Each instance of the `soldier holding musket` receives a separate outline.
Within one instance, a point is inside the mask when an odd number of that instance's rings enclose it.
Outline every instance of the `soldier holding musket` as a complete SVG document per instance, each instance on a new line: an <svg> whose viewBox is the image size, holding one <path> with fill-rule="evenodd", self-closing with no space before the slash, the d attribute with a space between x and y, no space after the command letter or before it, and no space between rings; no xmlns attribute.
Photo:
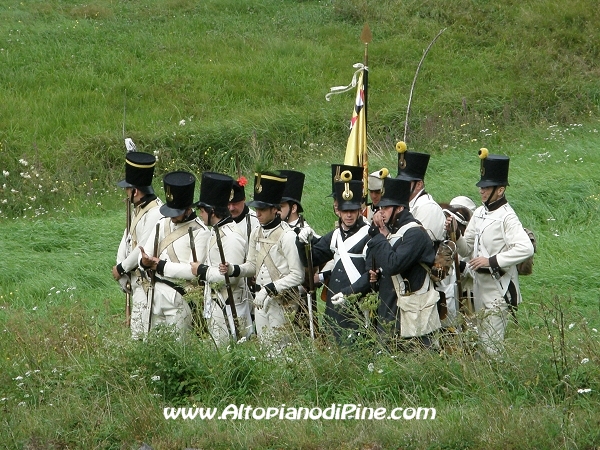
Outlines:
<svg viewBox="0 0 600 450"><path fill-rule="evenodd" d="M288 321L285 308L288 304L298 303L298 286L304 281L304 270L296 250L296 234L287 223L282 221L279 212L282 195L285 187L286 178L277 173L255 173L254 192L254 200L247 205L255 208L260 227L253 230L250 236L249 254L246 262L240 265L231 264L229 261L220 265L220 271L234 277L256 277L255 309L255 321L257 336L263 341L274 344L280 344L286 341L285 336L281 336L281 330Z"/></svg>
<svg viewBox="0 0 600 450"><path fill-rule="evenodd" d="M488 354L496 354L501 350L509 313L514 310L521 301L518 272L516 265L533 255L533 246L518 217L506 199L505 192L508 185L509 157L489 154L488 149L482 148L479 153L480 161L480 179L477 184L483 205L476 209L462 237L457 239L457 247L460 255L470 257L466 267L472 271L474 280L474 303L478 321L478 331L481 350ZM452 218L448 217L446 224L448 230L452 230Z"/></svg>
<svg viewBox="0 0 600 450"><path fill-rule="evenodd" d="M225 259L233 264L241 265L245 261L246 249L246 241L235 225L227 207L229 201L233 195L232 187L234 180L229 176L212 172L203 172L200 190L200 198L197 204L203 222L211 227L211 232L205 259L198 262L192 263L192 271L205 286L204 299L204 316L208 321L208 329L217 346L229 343L235 332L234 314L230 305L232 300L235 306L235 313L239 326L239 336L235 336L236 340L242 337L249 337L252 332L253 327L248 300L242 296L244 278L234 277L226 277L219 272L219 265L222 261L221 256L221 250ZM232 298L230 300L227 285L228 281ZM220 234L220 242L217 238L216 232Z"/></svg>
<svg viewBox="0 0 600 450"><path fill-rule="evenodd" d="M196 253L198 260L204 260L206 256L206 247L210 233L207 228L197 217L193 209L194 201L195 176L187 172L171 172L163 178L166 203L159 209L165 217L161 218L144 246L140 248L140 267L147 271L153 271L153 283L148 288L147 302L149 315L148 330L161 325L171 325L182 333L191 326L191 310L183 297L185 290L179 281L193 279L194 275L190 264L193 260L193 253ZM190 227L194 238L190 243L189 234Z"/></svg>
<svg viewBox="0 0 600 450"><path fill-rule="evenodd" d="M304 253L304 244L311 240L313 265L317 266L333 259L333 266L327 287L327 294L325 314L332 332L339 344L355 338L353 331L359 329L359 322L358 317L362 316L362 312L352 306L345 305L345 296L353 294L367 294L370 289L368 273L364 253L366 242L370 239L367 232L369 227L361 212L363 185L362 181L353 181L351 171L345 171L340 174L340 181L335 182L334 186L339 216L339 226L319 239L313 238L309 230L301 230L298 236L299 253L304 263L307 263Z"/></svg>
<svg viewBox="0 0 600 450"><path fill-rule="evenodd" d="M156 196L152 187L152 181L156 160L154 156L147 153L131 151L127 153L125 167L125 179L120 181L117 186L124 188L127 196L127 220L128 226L123 235L117 253L117 263L112 269L113 276L121 285L123 289L131 295L130 325L132 338L139 339L143 337L144 333L142 314L143 309L146 305L146 296L142 284L142 274L138 267L139 250L138 245L146 242L161 214L159 209L162 203Z"/></svg>

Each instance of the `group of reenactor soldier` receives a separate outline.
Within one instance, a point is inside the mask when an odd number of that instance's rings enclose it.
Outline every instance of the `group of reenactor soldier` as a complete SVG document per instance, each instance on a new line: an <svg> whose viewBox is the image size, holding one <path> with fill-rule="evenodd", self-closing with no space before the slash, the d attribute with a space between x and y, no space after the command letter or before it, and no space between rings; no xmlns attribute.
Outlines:
<svg viewBox="0 0 600 450"><path fill-rule="evenodd" d="M126 154L125 179L117 184L127 192L127 226L120 243L113 275L127 295L127 313L133 339L143 339L155 327L166 325L182 333L191 328L194 305L200 310L204 331L219 346L256 335L262 344L279 347L290 342L294 335L329 336L341 345L350 344L368 333L392 349L419 347L438 349L440 332L458 332L466 315L476 321L481 350L493 354L500 349L510 311L521 301L516 265L533 254L532 244L504 195L508 180L508 157L480 152L480 192L482 204L478 209L472 200L462 195L440 206L425 189L424 178L431 155L399 149L398 174L393 178L385 168L368 175L368 190L363 184L363 167L332 164L332 206L337 219L334 229L320 237L304 219L301 200L305 177L304 173L286 170L255 173L252 200L246 203L246 179L213 172L201 173L199 200L195 202L196 178L192 173L180 171L164 175L164 204L151 187L156 160L152 154L133 151ZM186 281L197 281L202 296L198 306L186 301ZM317 314L317 288L325 302L324 315ZM441 264L445 249L448 265ZM366 205L366 190L372 203Z"/></svg>

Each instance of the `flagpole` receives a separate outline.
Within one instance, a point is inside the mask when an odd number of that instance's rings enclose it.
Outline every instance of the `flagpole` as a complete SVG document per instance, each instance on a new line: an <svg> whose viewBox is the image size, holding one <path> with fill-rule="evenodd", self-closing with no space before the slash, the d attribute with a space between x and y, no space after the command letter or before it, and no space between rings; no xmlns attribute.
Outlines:
<svg viewBox="0 0 600 450"><path fill-rule="evenodd" d="M368 65L368 45L372 40L372 34L368 23L365 24L361 33L361 40L364 44L364 63L363 75L364 115L365 124L364 128L365 132L365 146L363 150L363 153L360 158L363 169L363 194L365 202L367 201L368 187L368 159L366 139L368 120L368 74L369 70Z"/></svg>

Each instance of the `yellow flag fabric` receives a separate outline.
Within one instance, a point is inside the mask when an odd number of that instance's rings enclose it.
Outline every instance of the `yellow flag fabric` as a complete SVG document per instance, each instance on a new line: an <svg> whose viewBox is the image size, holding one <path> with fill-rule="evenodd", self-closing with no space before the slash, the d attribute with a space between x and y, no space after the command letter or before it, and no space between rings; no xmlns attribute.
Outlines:
<svg viewBox="0 0 600 450"><path fill-rule="evenodd" d="M354 110L351 120L350 129L350 133L347 144L344 162L345 165L359 166L363 167L364 196L368 193L368 165L367 146L365 104L365 88L363 81L364 69L359 76Z"/></svg>

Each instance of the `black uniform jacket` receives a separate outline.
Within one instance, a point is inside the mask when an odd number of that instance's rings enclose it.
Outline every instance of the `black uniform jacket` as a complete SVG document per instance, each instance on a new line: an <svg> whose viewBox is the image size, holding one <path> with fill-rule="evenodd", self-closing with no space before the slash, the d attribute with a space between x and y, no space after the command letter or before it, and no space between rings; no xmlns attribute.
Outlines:
<svg viewBox="0 0 600 450"><path fill-rule="evenodd" d="M428 273L425 268L421 266L421 262L430 267L432 266L435 258L434 244L423 227L414 227L407 230L402 238L397 239L393 246L377 229L369 243L365 259L370 262L374 255L376 266L381 269L381 275L379 281L379 288L380 304L378 310L378 330L383 331L382 326L396 321L395 330L399 330L399 321L397 315L397 296L391 276L400 274L401 278L405 280L405 290L410 291L416 291L422 287ZM408 210L403 210L398 216L394 225L394 231L411 222L418 222Z"/></svg>

